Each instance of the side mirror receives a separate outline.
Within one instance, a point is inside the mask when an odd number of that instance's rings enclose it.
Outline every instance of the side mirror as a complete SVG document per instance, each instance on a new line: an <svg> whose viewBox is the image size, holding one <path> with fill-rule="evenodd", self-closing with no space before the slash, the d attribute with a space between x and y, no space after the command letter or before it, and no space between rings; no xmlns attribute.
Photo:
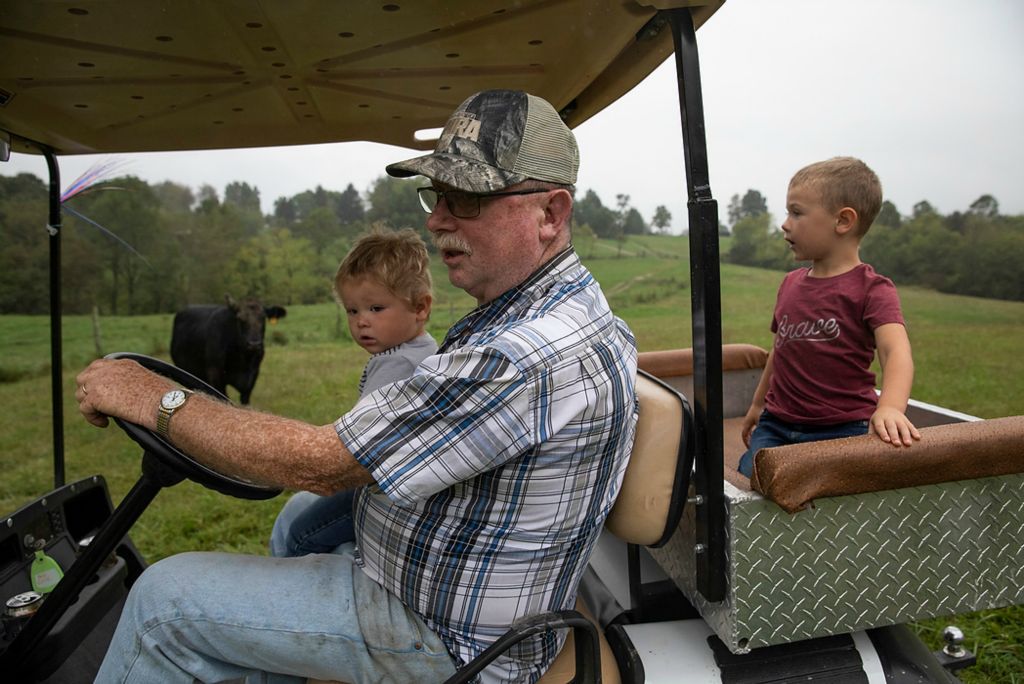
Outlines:
<svg viewBox="0 0 1024 684"><path fill-rule="evenodd" d="M11 134L5 131L0 131L0 162L5 162L10 159L11 147Z"/></svg>

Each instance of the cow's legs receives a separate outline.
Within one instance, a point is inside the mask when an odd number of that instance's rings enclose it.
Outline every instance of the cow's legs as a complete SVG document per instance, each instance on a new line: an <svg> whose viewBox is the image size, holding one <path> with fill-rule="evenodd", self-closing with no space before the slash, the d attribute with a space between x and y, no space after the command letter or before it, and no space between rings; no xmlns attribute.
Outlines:
<svg viewBox="0 0 1024 684"><path fill-rule="evenodd" d="M239 390L241 404L245 405L249 404L250 395L255 385L259 371L259 364L262 358L262 354L252 362L252 367L249 373L241 379L239 383L235 385Z"/></svg>
<svg viewBox="0 0 1024 684"><path fill-rule="evenodd" d="M227 387L225 373L221 368L213 365L208 365L206 371L206 380L208 384L226 396L227 396Z"/></svg>

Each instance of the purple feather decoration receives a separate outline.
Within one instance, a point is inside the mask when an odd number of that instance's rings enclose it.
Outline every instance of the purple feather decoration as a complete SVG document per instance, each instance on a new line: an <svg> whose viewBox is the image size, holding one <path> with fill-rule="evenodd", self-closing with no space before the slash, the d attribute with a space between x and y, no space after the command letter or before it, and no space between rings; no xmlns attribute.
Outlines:
<svg viewBox="0 0 1024 684"><path fill-rule="evenodd" d="M89 169L64 190L60 198L61 204L75 196L92 190L101 189L97 187L113 176L127 163L123 160L107 158L94 163Z"/></svg>
<svg viewBox="0 0 1024 684"><path fill-rule="evenodd" d="M126 163L122 160L116 160L107 158L94 164L69 186L65 190L62 194L60 199L62 206L69 200L79 195L96 190L103 190L124 189L115 186L103 185ZM69 206L63 206L63 210L97 229L138 257L148 266L153 267L145 257L138 252L135 248L108 229L86 216L76 211Z"/></svg>

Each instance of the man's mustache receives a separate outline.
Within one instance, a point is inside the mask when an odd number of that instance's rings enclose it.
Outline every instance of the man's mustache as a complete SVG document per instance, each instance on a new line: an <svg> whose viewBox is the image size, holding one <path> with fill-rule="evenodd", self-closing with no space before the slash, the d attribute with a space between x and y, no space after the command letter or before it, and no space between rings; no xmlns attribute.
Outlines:
<svg viewBox="0 0 1024 684"><path fill-rule="evenodd" d="M461 238L455 235L448 233L440 233L432 235L432 242L436 249L440 252L450 251L461 252L468 256L472 256L472 248Z"/></svg>

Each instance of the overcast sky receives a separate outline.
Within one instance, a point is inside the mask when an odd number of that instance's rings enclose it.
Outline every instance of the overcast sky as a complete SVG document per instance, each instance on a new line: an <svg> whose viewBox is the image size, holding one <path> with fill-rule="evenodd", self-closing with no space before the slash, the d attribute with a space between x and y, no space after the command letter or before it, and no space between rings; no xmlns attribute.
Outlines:
<svg viewBox="0 0 1024 684"><path fill-rule="evenodd" d="M806 163L838 155L859 156L879 173L886 196L906 216L920 200L927 200L943 214L965 209L983 193L995 196L1003 214L1024 214L1024 4L1018 0L828 0L729 0L698 33L702 71L712 190L724 220L730 196L755 188L767 198L770 210L780 222L788 177ZM686 195L674 66L671 59L623 99L576 129L581 151L580 190L593 189L612 208L617 194L626 193L648 222L659 204L669 208L675 233L686 224ZM320 186L339 191L351 183L362 193L389 162L418 154L407 149L368 143L342 144L218 152L118 155L128 161L121 169L152 183L169 180L195 187L209 183L221 193L228 182L243 181L258 187L265 212L272 211L274 200ZM42 157L15 154L0 170L6 176L26 170L46 178ZM62 178L66 185L89 167L98 157L63 157Z"/></svg>

